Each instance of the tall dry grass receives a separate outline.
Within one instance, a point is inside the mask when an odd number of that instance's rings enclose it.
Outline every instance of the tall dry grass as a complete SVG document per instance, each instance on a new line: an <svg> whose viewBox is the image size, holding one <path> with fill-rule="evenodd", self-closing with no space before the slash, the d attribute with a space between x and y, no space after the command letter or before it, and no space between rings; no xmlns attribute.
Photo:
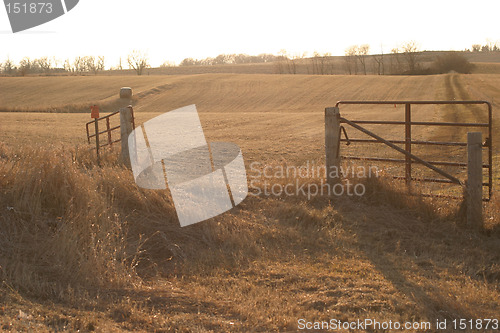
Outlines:
<svg viewBox="0 0 500 333"><path fill-rule="evenodd" d="M139 262L144 265L142 273L146 273L153 256L167 260L180 254L175 245L175 234L179 228L172 203L167 194L153 191L147 193L136 186L131 173L118 164L116 152L111 151L104 155L102 168L95 167L95 155L87 148L43 147L25 147L14 150L2 145L0 151L0 272L3 280L13 288L38 296L64 299L72 296L80 289L133 287L141 282L137 272L141 273ZM183 237L189 237L188 230Z"/></svg>

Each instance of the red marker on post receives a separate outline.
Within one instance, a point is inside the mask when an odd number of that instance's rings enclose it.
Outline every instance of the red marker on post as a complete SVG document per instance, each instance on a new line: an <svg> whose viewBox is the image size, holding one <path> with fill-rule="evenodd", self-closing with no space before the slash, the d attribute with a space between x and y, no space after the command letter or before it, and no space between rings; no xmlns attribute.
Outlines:
<svg viewBox="0 0 500 333"><path fill-rule="evenodd" d="M95 119L99 118L99 107L97 105L93 105L92 107L91 105L91 118Z"/></svg>

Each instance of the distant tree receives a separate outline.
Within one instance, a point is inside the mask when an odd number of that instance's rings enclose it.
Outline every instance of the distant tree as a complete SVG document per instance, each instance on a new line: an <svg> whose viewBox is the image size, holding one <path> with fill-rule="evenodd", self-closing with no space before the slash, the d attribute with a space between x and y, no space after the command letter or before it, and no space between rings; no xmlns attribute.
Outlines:
<svg viewBox="0 0 500 333"><path fill-rule="evenodd" d="M72 72L73 68L71 63L69 59L66 59L63 64L63 69L68 72Z"/></svg>
<svg viewBox="0 0 500 333"><path fill-rule="evenodd" d="M234 63L234 61L235 55L221 54L219 55L213 59L213 65L221 65Z"/></svg>
<svg viewBox="0 0 500 333"><path fill-rule="evenodd" d="M93 56L85 56L84 58L83 56L84 68L84 72L92 72L96 73L97 72L96 67L97 67L96 64L95 57Z"/></svg>
<svg viewBox="0 0 500 333"><path fill-rule="evenodd" d="M385 70L384 55L382 45L381 48L381 53L376 55L373 55L374 63L374 72L378 73L378 75L383 75L385 74Z"/></svg>
<svg viewBox="0 0 500 333"><path fill-rule="evenodd" d="M84 71L93 73L95 76L99 72L104 70L105 68L105 61L104 56L100 56L96 57L92 56L86 56L82 59Z"/></svg>
<svg viewBox="0 0 500 333"><path fill-rule="evenodd" d="M301 58L301 55L297 54L295 54L295 55L287 57L286 60L286 66L288 74L297 74L297 65Z"/></svg>
<svg viewBox="0 0 500 333"><path fill-rule="evenodd" d="M134 50L128 55L127 60L130 69L134 69L136 71L137 75L142 75L144 70L149 67L150 67L149 62L149 60L146 54L140 51L136 50Z"/></svg>
<svg viewBox="0 0 500 333"><path fill-rule="evenodd" d="M3 72L10 75L14 73L16 69L15 65L9 57L8 57L3 64Z"/></svg>
<svg viewBox="0 0 500 333"><path fill-rule="evenodd" d="M98 56L97 61L97 70L100 71L104 71L105 69L105 57L103 56Z"/></svg>
<svg viewBox="0 0 500 333"><path fill-rule="evenodd" d="M411 74L417 73L416 72L418 65L417 60L419 50L418 45L415 41L410 41L403 44L402 48L407 64L408 72Z"/></svg>
<svg viewBox="0 0 500 333"><path fill-rule="evenodd" d="M486 44L488 47L489 52L491 52L495 51L497 47L496 43L492 41L489 39L487 39L487 43Z"/></svg>
<svg viewBox="0 0 500 333"><path fill-rule="evenodd" d="M49 73L51 71L52 67L52 59L48 58L50 57L45 56L38 59L35 59L33 62L41 69L39 70L45 73Z"/></svg>
<svg viewBox="0 0 500 333"><path fill-rule="evenodd" d="M356 47L356 51L355 53L356 57L359 61L363 70L364 75L367 75L366 66L366 58L369 52L370 47L368 44L364 44Z"/></svg>
<svg viewBox="0 0 500 333"><path fill-rule="evenodd" d="M268 63L269 62L274 62L276 60L276 56L272 54L261 54L257 56L257 57L260 62Z"/></svg>
<svg viewBox="0 0 500 333"><path fill-rule="evenodd" d="M235 64L239 64L250 63L254 62L257 59L251 59L253 58L244 54L235 54L237 55L233 55L233 60ZM257 58L256 56L255 58Z"/></svg>
<svg viewBox="0 0 500 333"><path fill-rule="evenodd" d="M77 56L79 57L75 57L75 58L72 65L71 72L78 74L81 74L87 70L87 63L85 57L83 57Z"/></svg>
<svg viewBox="0 0 500 333"><path fill-rule="evenodd" d="M191 66L195 65L195 60L192 58L186 58L181 61L180 66Z"/></svg>
<svg viewBox="0 0 500 333"><path fill-rule="evenodd" d="M312 74L317 74L322 75L329 74L333 73L333 71L330 60L331 56L331 53L326 53L322 54L318 53L320 52L314 51L313 55L310 59L310 60L312 64Z"/></svg>
<svg viewBox="0 0 500 333"><path fill-rule="evenodd" d="M310 57L311 67L311 72L308 67L308 74L318 74L319 70L318 69L319 66L318 61L320 55L319 52L315 51L314 50L312 57Z"/></svg>
<svg viewBox="0 0 500 333"><path fill-rule="evenodd" d="M492 41L488 39L486 43L487 44L482 45L478 44L473 44L472 47L472 52L495 52L500 51L500 46L498 42L492 42Z"/></svg>
<svg viewBox="0 0 500 333"><path fill-rule="evenodd" d="M491 51L490 46L486 44L487 45L483 45L481 48L481 52L487 52Z"/></svg>
<svg viewBox="0 0 500 333"><path fill-rule="evenodd" d="M279 51L278 54L275 64L275 72L278 74L282 74L286 73L287 69L288 55L286 50L284 49L283 49Z"/></svg>
<svg viewBox="0 0 500 333"><path fill-rule="evenodd" d="M357 59L356 54L357 56L357 46L351 46L345 50L345 57L344 55L345 66L346 72L350 75L354 74L357 75L358 70Z"/></svg>
<svg viewBox="0 0 500 333"><path fill-rule="evenodd" d="M33 63L29 57L25 57L20 61L18 71L21 76L25 76L29 74L31 72L32 66Z"/></svg>
<svg viewBox="0 0 500 333"><path fill-rule="evenodd" d="M175 62L171 61L167 61L169 60L165 61L160 65L160 68L163 68L176 67L176 66Z"/></svg>

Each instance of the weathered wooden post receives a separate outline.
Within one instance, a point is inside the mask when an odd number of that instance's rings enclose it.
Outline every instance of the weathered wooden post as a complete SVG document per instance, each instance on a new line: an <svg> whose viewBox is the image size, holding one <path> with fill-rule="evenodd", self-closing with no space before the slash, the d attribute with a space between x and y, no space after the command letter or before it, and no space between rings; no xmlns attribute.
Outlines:
<svg viewBox="0 0 500 333"><path fill-rule="evenodd" d="M325 108L325 144L326 166L326 174L327 184L331 187L340 182L340 112L338 107Z"/></svg>
<svg viewBox="0 0 500 333"><path fill-rule="evenodd" d="M482 183L483 179L482 174L482 132L472 132L468 134L467 150L468 148L468 178L466 184L467 223L467 225L477 228L481 228L483 223L482 210Z"/></svg>
<svg viewBox="0 0 500 333"><path fill-rule="evenodd" d="M128 141L128 138L133 129L133 110L132 106L128 106L120 109L120 120L121 142L121 157L122 161L127 167L131 167L130 161Z"/></svg>

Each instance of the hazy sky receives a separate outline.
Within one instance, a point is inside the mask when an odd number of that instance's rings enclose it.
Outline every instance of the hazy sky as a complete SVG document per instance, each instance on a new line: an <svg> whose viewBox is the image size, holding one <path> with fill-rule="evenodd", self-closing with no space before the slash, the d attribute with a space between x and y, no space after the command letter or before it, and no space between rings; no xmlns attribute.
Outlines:
<svg viewBox="0 0 500 333"><path fill-rule="evenodd" d="M180 1L166 0L80 0L79 4L67 14L53 21L25 32L12 34L5 9L0 6L0 62L9 57L17 61L24 57L56 56L61 59L70 58L80 55L105 55L107 66L115 66L120 56L125 57L132 49L139 49L147 52L153 65L159 65L166 60L178 62L187 57L200 58L226 53L277 53L283 48L291 54L316 51L342 55L347 47L354 44L371 44L371 53L388 52L397 45L410 40L417 40L422 50L442 50L470 48L473 43L500 42L500 0L463 1L459 0L430 0L411 1L397 0L307 1L255 0L251 1L203 0Z"/></svg>

